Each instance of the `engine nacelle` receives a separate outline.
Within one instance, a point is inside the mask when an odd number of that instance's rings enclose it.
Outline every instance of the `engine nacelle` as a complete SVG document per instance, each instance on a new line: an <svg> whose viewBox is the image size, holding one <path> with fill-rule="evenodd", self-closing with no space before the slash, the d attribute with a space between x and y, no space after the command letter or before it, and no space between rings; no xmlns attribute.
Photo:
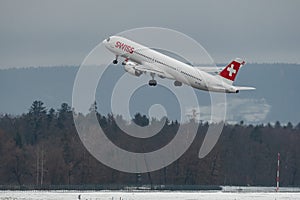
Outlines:
<svg viewBox="0 0 300 200"><path fill-rule="evenodd" d="M174 86L182 86L182 82L176 81L174 81Z"/></svg>
<svg viewBox="0 0 300 200"><path fill-rule="evenodd" d="M138 64L128 61L125 65L124 67L125 71L131 74L132 75L136 76L140 76L143 72L136 70L135 68L137 65Z"/></svg>

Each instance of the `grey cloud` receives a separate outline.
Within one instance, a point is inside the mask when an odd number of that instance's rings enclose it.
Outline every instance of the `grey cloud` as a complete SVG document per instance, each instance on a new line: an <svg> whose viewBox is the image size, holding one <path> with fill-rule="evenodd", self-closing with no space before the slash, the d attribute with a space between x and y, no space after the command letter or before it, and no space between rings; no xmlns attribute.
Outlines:
<svg viewBox="0 0 300 200"><path fill-rule="evenodd" d="M122 1L118 2L104 1L74 1L62 0L42 1L30 0L26 1L4 0L0 2L0 44L0 68L14 66L56 65L67 64L80 64L91 49L108 36L132 28L148 26L158 26L175 29L194 38L203 45L217 62L226 62L234 57L242 57L251 62L300 62L299 56L300 52L300 26L297 26L300 15L298 11L300 1L257 1L191 1L187 2L183 1L176 2L172 1Z"/></svg>

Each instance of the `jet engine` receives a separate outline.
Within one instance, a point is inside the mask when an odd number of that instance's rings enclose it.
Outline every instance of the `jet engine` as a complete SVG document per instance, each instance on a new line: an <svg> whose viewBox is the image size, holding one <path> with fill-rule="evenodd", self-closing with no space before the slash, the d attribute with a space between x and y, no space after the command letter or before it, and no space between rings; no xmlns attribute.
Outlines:
<svg viewBox="0 0 300 200"><path fill-rule="evenodd" d="M125 71L131 74L132 75L136 76L140 76L143 72L140 71L135 69L135 68L137 65L137 64L129 61L127 62L126 63L124 67Z"/></svg>

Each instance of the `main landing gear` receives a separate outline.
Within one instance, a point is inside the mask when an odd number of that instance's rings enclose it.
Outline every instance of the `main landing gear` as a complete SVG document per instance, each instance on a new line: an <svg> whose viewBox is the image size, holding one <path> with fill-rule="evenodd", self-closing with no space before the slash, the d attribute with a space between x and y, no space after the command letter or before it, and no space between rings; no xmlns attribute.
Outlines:
<svg viewBox="0 0 300 200"><path fill-rule="evenodd" d="M152 80L149 80L149 86L156 86L157 85L157 81L155 80L154 79L155 74L153 73L150 74L152 78Z"/></svg>
<svg viewBox="0 0 300 200"><path fill-rule="evenodd" d="M149 80L149 86L156 86L157 85L157 81L155 80Z"/></svg>

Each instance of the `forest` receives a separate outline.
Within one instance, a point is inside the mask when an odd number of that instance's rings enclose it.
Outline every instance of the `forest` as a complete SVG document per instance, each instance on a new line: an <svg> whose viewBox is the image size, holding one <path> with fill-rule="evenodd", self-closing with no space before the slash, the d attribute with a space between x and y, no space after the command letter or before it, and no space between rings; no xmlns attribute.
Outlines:
<svg viewBox="0 0 300 200"><path fill-rule="evenodd" d="M34 185L38 186L51 185L108 185L112 184L135 185L229 185L274 186L276 181L277 159L277 152L281 153L280 182L281 186L300 186L300 180L300 124L289 123L282 125L278 121L274 124L266 124L252 125L246 124L242 121L237 124L226 124L216 145L210 153L203 159L198 159L198 153L209 124L202 122L197 123L198 129L197 135L189 149L176 161L164 168L153 172L138 174L120 172L104 165L98 161L85 149L78 135L73 121L72 108L66 103L62 103L59 109L46 108L42 101L34 101L28 112L21 115L15 116L4 114L0 116L0 185ZM156 147L147 144L152 141L143 141L125 136L115 123L115 116L111 114L105 116L97 113L98 120L105 133L114 143L132 150L139 147L144 146L150 149L162 146L171 140L179 126L179 122L166 120L163 129L153 138ZM132 120L142 127L148 124L149 120L145 115L137 113ZM190 124L197 122L191 120L185 124L185 129L189 129ZM93 110L96 111L96 105Z"/></svg>

